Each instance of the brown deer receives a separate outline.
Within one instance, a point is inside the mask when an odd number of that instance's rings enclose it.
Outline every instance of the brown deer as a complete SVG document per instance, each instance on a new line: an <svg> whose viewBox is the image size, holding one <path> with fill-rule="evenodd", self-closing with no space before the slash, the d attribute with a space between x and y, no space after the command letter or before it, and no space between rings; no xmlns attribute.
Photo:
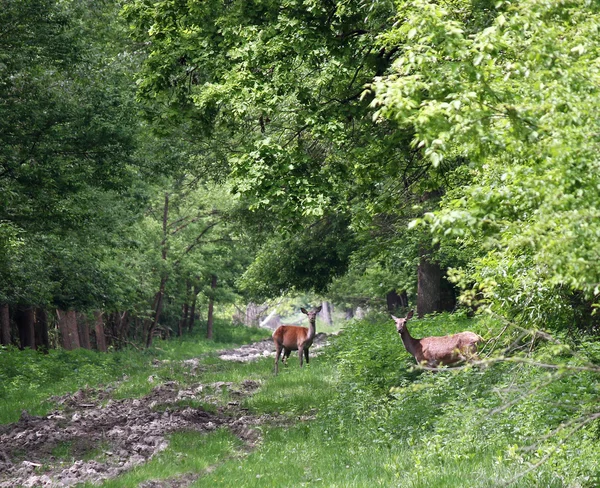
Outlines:
<svg viewBox="0 0 600 488"><path fill-rule="evenodd" d="M415 359L419 364L434 368L440 365L450 365L460 361L476 358L477 345L484 340L478 335L472 332L466 331L452 335L437 337L427 337L420 339L414 339L410 334L405 323L413 317L412 309L405 318L398 318L392 315L395 322L397 330L400 335L406 349Z"/></svg>
<svg viewBox="0 0 600 488"><path fill-rule="evenodd" d="M274 332L272 336L276 347L275 366L275 374L278 374L278 364L282 350L284 355L283 360L284 364L286 364L292 350L298 350L299 359L301 368L303 365L303 354L306 359L306 363L309 364L309 349L313 342L316 332L316 328L315 324L317 315L321 310L321 305L311 311L301 308L302 313L307 314L309 321L309 328L291 325L280 325Z"/></svg>

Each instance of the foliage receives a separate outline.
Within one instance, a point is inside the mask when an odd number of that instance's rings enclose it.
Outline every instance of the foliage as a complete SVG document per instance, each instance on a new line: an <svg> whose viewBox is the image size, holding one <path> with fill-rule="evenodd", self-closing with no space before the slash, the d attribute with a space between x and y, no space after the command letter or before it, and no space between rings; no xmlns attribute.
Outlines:
<svg viewBox="0 0 600 488"><path fill-rule="evenodd" d="M294 290L322 293L335 276L339 276L346 271L350 254L354 246L354 236L347 227L347 219L343 216L332 216L322 219L302 229L284 236L279 235L273 236L260 248L255 259L240 278L240 285L256 298L273 297Z"/></svg>
<svg viewBox="0 0 600 488"><path fill-rule="evenodd" d="M382 43L404 43L391 75L377 79L372 85L379 116L392 118L414 128L413 146L421 148L434 166L458 155L469 161L469 167L459 169L469 181L445 194L441 210L425 216L423 220L442 241L453 241L459 246L469 246L473 258L463 272L463 283L482 293L498 311L541 325L558 317L558 324L568 317L569 295L580 292L593 303L598 292L597 220L597 175L598 129L593 107L598 103L599 71L597 34L600 21L597 3L583 1L565 2L528 1L515 3L500 2L488 27L473 33L470 25L442 4L423 1L405 3L403 23L381 37Z"/></svg>
<svg viewBox="0 0 600 488"><path fill-rule="evenodd" d="M228 4L208 3L201 6L139 0L125 6L124 15L131 25L134 38L147 46L146 59L141 70L139 96L145 105L153 103L147 115L163 128L176 124L205 144L223 140L223 166L244 207L254 213L254 218L242 211L249 234L254 234L259 256L242 281L253 294L273 296L293 286L302 291L322 290L347 267L348 256L376 233L386 234L387 245L408 241L393 233L405 225L417 192L439 188L439 175L423 170L429 163L409 148L410 133L394 121L373 122L368 101L359 99L365 83L387 71L398 51L396 46L383 47L376 39L379 32L388 28L396 6L391 2L375 2L367 7L361 0L338 2L233 2ZM373 239L367 259L378 252L379 239ZM335 228L324 235L317 231L333 224ZM411 258L418 253L413 246Z"/></svg>
<svg viewBox="0 0 600 488"><path fill-rule="evenodd" d="M0 191L2 198L0 209L0 267L3 277L0 293L3 302L39 305L78 306L83 308L92 302L98 306L113 282L98 263L123 232L137 203L129 189L135 175L136 165L133 156L137 127L133 88L127 76L131 69L131 59L119 55L124 40L119 24L107 21L116 14L116 4L109 2L88 2L84 0L57 2L43 0L31 2L11 1L2 3L0 45ZM98 278L94 285L88 287L82 276Z"/></svg>
<svg viewBox="0 0 600 488"><path fill-rule="evenodd" d="M567 486L595 478L595 468L593 460L598 440L591 422L597 415L596 397L600 379L597 371L576 370L578 366L589 365L589 357L565 354L565 348L553 344L541 345L529 363L527 359L520 363L500 362L481 368L469 368L432 373L413 371L414 361L402 346L390 320L373 317L370 321L357 322L350 326L334 345L334 359L339 365L340 389L327 414L332 424L339 425L338 435L345 436L350 430L366 444L403 446L403 457L412 476L421 480L419 486L465 486L454 477L460 472L481 470L488 474L471 484L486 486L483 479L492 486L514 479L525 473L521 486ZM466 329L477 331L486 338L501 334L494 347L504 344L507 348L518 338L518 331L506 331L501 323L481 317L476 321L445 314L412 322L411 333L416 337L444 334ZM544 364L559 364L559 370L547 369ZM524 463L535 465L532 470L517 466Z"/></svg>

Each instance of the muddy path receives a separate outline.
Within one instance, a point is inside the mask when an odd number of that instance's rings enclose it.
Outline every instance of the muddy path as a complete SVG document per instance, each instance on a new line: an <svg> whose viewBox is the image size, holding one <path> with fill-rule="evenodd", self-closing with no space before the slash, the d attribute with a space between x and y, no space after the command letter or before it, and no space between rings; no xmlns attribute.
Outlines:
<svg viewBox="0 0 600 488"><path fill-rule="evenodd" d="M239 407L239 400L255 393L261 387L258 381L246 380L239 384L221 382L206 384L180 385L175 382L168 382L157 386L144 398L113 400L110 391L90 388L68 395L51 399L58 407L43 418L31 416L24 410L18 422L0 426L0 488L15 487L62 487L84 482L98 482L115 477L147 461L168 446L167 435L175 431L188 430L207 433L222 427L228 428L243 441L248 450L252 448L260 438L256 426L267 423L274 424L283 421L270 415L254 416ZM275 355L271 339L220 352L219 357L224 360L244 362ZM198 400L210 404L224 390L232 401L217 407L213 413L201 409L181 405L187 400ZM188 486L203 474L199 473L164 482L152 481L143 484L146 488L164 486ZM326 344L326 334L318 334L310 351L315 353ZM200 365L200 358L183 361L193 373ZM65 460L56 455L61 446L68 446L69 454Z"/></svg>

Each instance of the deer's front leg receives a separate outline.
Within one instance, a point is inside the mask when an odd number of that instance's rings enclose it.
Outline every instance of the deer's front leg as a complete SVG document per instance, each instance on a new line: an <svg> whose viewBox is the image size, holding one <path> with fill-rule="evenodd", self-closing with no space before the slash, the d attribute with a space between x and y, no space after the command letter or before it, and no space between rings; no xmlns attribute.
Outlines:
<svg viewBox="0 0 600 488"><path fill-rule="evenodd" d="M278 343L276 346L275 366L275 374L278 374L278 365L282 350L282 348Z"/></svg>

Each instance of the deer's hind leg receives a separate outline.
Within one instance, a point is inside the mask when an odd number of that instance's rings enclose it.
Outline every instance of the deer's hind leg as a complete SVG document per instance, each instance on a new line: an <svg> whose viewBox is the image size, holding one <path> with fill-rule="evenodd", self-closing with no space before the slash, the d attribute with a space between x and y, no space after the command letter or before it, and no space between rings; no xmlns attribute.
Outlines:
<svg viewBox="0 0 600 488"><path fill-rule="evenodd" d="M278 374L278 365L279 361L282 351L282 346L278 343L276 343L276 347L275 364L275 374Z"/></svg>
<svg viewBox="0 0 600 488"><path fill-rule="evenodd" d="M287 366L288 360L291 353L291 349L284 348L283 359L282 361L285 366Z"/></svg>

